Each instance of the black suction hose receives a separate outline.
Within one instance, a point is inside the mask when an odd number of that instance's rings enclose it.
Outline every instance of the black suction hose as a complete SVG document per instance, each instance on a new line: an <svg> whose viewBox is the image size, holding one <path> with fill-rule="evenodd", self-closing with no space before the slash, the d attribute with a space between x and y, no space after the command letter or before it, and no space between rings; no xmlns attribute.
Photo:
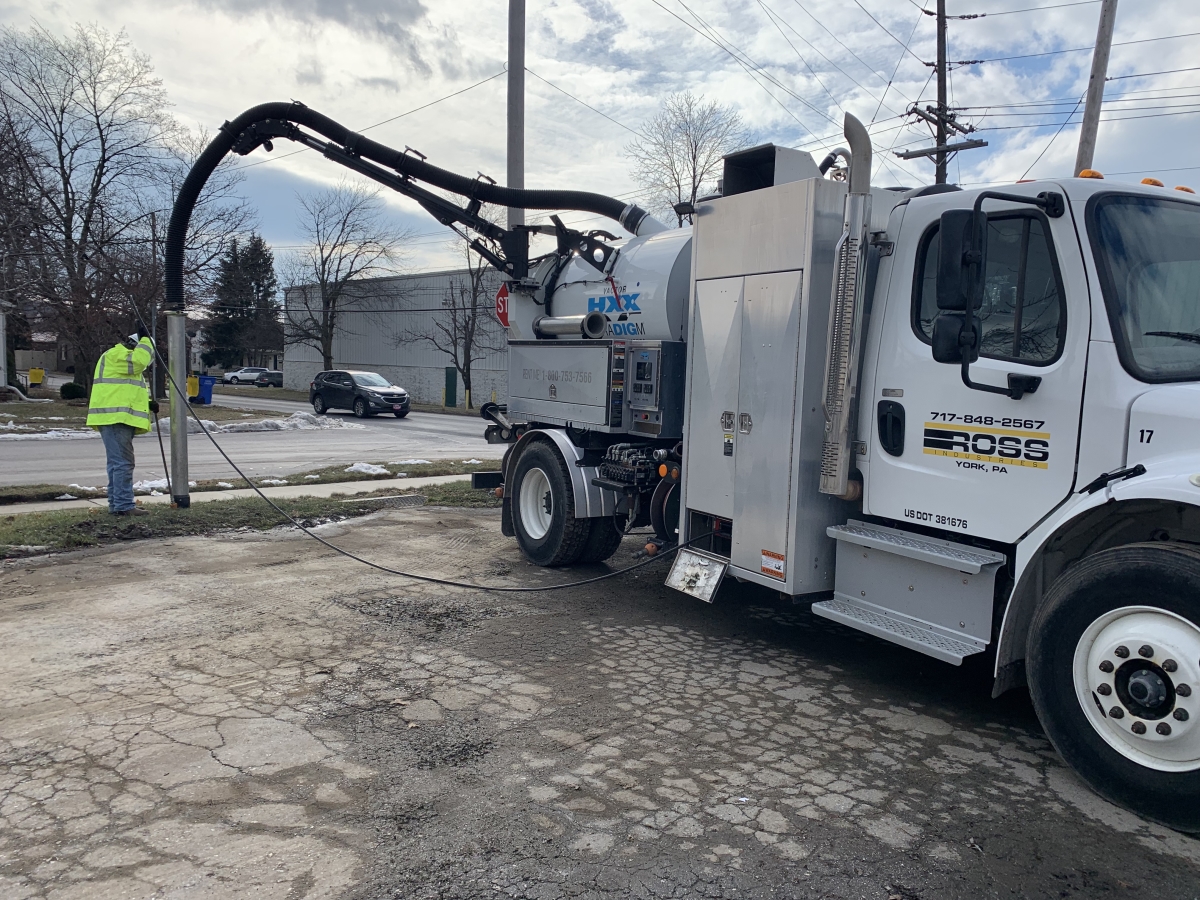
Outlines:
<svg viewBox="0 0 1200 900"><path fill-rule="evenodd" d="M253 107L224 125L198 158L181 186L172 211L166 240L164 269L166 309L183 309L183 271L184 243L191 214L205 183L224 157L237 146L242 154L266 142L271 137L290 137L286 123L316 132L349 153L382 165L410 178L474 200L511 208L534 209L565 209L595 213L613 219L634 234L648 213L636 206L601 194L564 190L526 190L503 187L453 173L353 132L335 121L297 102L272 102Z"/></svg>

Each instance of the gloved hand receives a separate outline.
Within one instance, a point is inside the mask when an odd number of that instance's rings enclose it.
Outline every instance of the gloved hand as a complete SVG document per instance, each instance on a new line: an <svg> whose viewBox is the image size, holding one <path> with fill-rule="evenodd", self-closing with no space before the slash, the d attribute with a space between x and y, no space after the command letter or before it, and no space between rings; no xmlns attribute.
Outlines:
<svg viewBox="0 0 1200 900"><path fill-rule="evenodd" d="M150 336L149 330L143 325L139 324L136 332L136 336L139 342L142 339Z"/></svg>
<svg viewBox="0 0 1200 900"><path fill-rule="evenodd" d="M159 411L159 403L155 400L149 400L149 411L154 414L157 414Z"/></svg>

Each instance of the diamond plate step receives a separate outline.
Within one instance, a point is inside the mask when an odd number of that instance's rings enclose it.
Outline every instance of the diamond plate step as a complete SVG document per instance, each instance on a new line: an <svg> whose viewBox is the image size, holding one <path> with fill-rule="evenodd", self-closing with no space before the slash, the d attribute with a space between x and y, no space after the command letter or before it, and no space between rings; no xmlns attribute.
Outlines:
<svg viewBox="0 0 1200 900"><path fill-rule="evenodd" d="M869 604L835 596L835 599L812 603L812 613L955 665L961 665L965 657L985 651L987 645L956 635L951 635L936 627Z"/></svg>
<svg viewBox="0 0 1200 900"><path fill-rule="evenodd" d="M953 542L909 533L898 530L851 520L846 525L827 527L827 534L835 539L971 574L979 574L986 566L1003 563L1006 559L1002 554L984 549L957 544Z"/></svg>

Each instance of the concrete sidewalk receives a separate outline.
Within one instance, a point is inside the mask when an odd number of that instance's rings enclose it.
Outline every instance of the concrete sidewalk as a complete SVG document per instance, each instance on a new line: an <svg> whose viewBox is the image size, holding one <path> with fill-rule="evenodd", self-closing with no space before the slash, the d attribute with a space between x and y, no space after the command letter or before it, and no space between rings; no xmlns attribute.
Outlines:
<svg viewBox="0 0 1200 900"><path fill-rule="evenodd" d="M470 480L471 476L467 474L386 479L374 481L358 481L341 483L301 484L281 486L267 486L260 488L263 494L273 499L304 497L329 497L335 494L362 494L384 489L407 489ZM53 501L0 505L0 515L8 515L90 508L107 509L107 500L102 498L65 501ZM258 496L252 488L227 490L194 492L189 495L193 503ZM158 496L140 495L136 498L142 504L170 504L170 496L163 494Z"/></svg>

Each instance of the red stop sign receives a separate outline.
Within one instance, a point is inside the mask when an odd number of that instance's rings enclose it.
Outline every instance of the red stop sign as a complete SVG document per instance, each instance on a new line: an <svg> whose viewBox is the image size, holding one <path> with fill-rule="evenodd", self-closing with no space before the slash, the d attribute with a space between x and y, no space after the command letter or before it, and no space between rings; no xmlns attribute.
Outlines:
<svg viewBox="0 0 1200 900"><path fill-rule="evenodd" d="M497 293L495 299L495 311L496 317L500 324L505 328L509 327L509 313L508 308L509 292L506 284L502 284Z"/></svg>

